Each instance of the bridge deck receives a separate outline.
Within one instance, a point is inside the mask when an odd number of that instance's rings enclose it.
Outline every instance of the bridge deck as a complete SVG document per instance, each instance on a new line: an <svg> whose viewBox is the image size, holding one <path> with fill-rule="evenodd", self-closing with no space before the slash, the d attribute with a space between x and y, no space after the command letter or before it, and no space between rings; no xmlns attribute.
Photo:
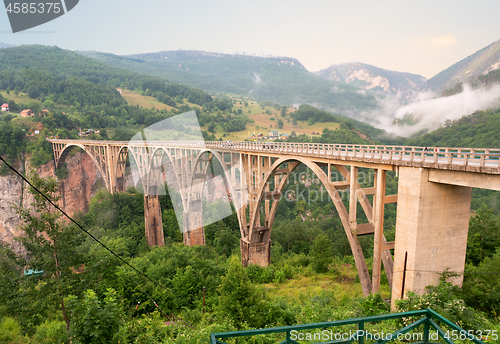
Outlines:
<svg viewBox="0 0 500 344"><path fill-rule="evenodd" d="M266 155L291 155L345 162L348 161L366 163L370 165L383 165L416 167L495 174L500 174L500 149L455 148L447 147L440 148L438 152L425 152L422 147L410 146L353 145L343 144L297 143L273 142L264 143L256 142L236 142L230 143L218 141L148 141L146 145L152 147L201 149L212 149L254 154L259 153ZM138 141L111 141L73 140L51 139L51 143L123 146L144 146L145 143Z"/></svg>

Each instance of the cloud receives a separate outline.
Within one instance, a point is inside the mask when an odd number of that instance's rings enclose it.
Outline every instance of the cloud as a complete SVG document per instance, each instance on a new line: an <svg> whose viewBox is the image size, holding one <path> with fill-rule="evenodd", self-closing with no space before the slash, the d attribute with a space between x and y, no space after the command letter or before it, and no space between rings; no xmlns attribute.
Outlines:
<svg viewBox="0 0 500 344"><path fill-rule="evenodd" d="M394 107L386 107L385 116L380 117L380 122L384 124L383 126L386 131L403 136L409 136L423 129L434 130L448 119L453 120L469 115L475 111L500 107L500 84L497 84L490 88L472 89L465 84L463 92L447 97L442 97L436 98L430 93L422 93L417 97L417 101L398 108L394 111ZM395 118L402 118L406 115L411 115L416 121L416 125L405 125L399 126L391 124Z"/></svg>
<svg viewBox="0 0 500 344"><path fill-rule="evenodd" d="M434 46L451 46L455 44L457 40L456 40L455 36L450 34L446 34L446 35L439 37L433 37L431 41Z"/></svg>

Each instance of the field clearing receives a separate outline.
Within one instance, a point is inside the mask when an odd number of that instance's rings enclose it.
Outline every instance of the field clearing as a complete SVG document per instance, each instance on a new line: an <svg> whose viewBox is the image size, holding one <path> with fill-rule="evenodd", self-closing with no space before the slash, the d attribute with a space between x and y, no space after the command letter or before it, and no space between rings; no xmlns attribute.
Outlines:
<svg viewBox="0 0 500 344"><path fill-rule="evenodd" d="M27 94L22 92L19 92L17 96L12 92L9 93L11 94L7 94L5 90L4 91L0 91L0 93L5 99L12 100L18 104L23 103L25 104L29 102L35 102L42 103L38 100L29 98Z"/></svg>
<svg viewBox="0 0 500 344"><path fill-rule="evenodd" d="M248 106L244 106L244 100L239 104L240 99L236 99L236 103L232 106L235 111L242 109L242 114L255 121L254 123L247 123L246 130L235 132L225 133L220 125L216 125L216 131L215 135L217 139L222 138L223 140L242 141L249 138L252 134L257 135L261 133L267 136L270 130L274 129L284 134L291 134L294 130L297 135L304 134L311 136L313 132L318 132L321 134L324 128L335 130L339 127L339 123L316 123L312 126L308 126L307 122L299 121L297 125L293 125L289 114L295 111L295 108L288 108L286 117L281 117L281 111L274 108L266 106L262 108L257 101L247 101ZM128 104L134 106L138 105L146 108L165 109L169 111L175 108L157 101L154 97L142 95L136 92L125 89L122 89L122 97L126 100ZM189 102L185 98L182 104L200 108L200 106ZM278 119L282 120L284 125L282 129L278 129ZM209 124L205 124L200 130L207 131ZM271 115L264 113L269 110Z"/></svg>
<svg viewBox="0 0 500 344"><path fill-rule="evenodd" d="M321 134L324 128L327 128L331 130L336 130L340 125L337 123L316 123L312 126L308 126L307 122L298 121L297 125L293 125L291 119L287 123L288 115L286 118L282 117L279 112L275 110L272 115L265 114L260 107L249 108L259 110L255 114L247 116L255 121L255 123L247 123L246 130L243 131L227 133L223 140L242 141L249 138L253 134L257 135L261 133L267 136L270 130L277 130L284 134L290 134L293 130L297 135L304 134L311 136L313 132L319 132ZM221 128L217 127L216 134L217 138L221 137L223 133ZM283 122L283 129L278 129L277 123L280 118ZM276 120L270 120L273 116Z"/></svg>
<svg viewBox="0 0 500 344"><path fill-rule="evenodd" d="M258 290L264 290L268 294L277 297L287 297L291 302L296 302L301 299L319 295L323 291L332 291L337 299L362 297L363 294L360 282L357 279L357 271L355 267L348 264L343 264L339 269L339 274L334 275L331 273L308 276L304 274L300 274L291 279L279 284L278 283L258 284ZM383 299L389 299L391 294L389 287L386 283L381 283L380 293Z"/></svg>
<svg viewBox="0 0 500 344"><path fill-rule="evenodd" d="M122 89L121 95L126 101L130 105L134 106L138 105L145 108L166 109L168 112L175 108L165 104L157 101L154 97L141 95L141 94L125 89Z"/></svg>

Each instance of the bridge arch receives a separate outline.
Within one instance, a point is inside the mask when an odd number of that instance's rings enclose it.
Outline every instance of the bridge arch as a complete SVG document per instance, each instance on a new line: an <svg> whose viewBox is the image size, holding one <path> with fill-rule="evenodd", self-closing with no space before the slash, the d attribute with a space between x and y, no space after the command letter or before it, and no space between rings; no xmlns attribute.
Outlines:
<svg viewBox="0 0 500 344"><path fill-rule="evenodd" d="M164 168L164 163L166 158L167 163L171 165L175 177L175 181L178 187L179 192L181 195L182 203L184 210L186 206L185 201L185 196L182 191L182 182L179 178L179 176L182 171L179 171L174 158L168 149L160 146L155 148L150 154L149 162L144 165L145 170L140 172L142 175L146 175L148 179L147 181L149 183L152 181L149 178L157 179L153 182L158 182L162 180L166 181L166 175L163 179L161 176L166 172Z"/></svg>
<svg viewBox="0 0 500 344"><path fill-rule="evenodd" d="M286 156L278 159L271 166L269 172L265 174L264 180L260 184L257 194L256 202L256 206L252 209L250 217L250 228L248 241L251 245L262 241L263 240L268 241L271 235L273 223L277 208L278 202L273 202L267 219L267 226L269 229L264 236L260 235L256 229L261 224L257 223L260 216L260 204L264 197L266 186L272 177L276 175L275 171L284 163L291 162L291 165L287 172L283 174L283 177L275 190L280 195L287 180L290 175L301 163L307 166L319 179L327 191L334 204L342 223L350 245L355 261L363 291L365 295L369 294L371 289L371 284L370 277L366 263L359 240L351 228L349 221L349 215L336 188L331 182L327 180L327 174L321 169L319 165L304 157L298 156L290 157ZM364 197L366 200L362 200L363 209L368 218L372 218L369 209L369 201ZM338 166L334 165L345 178L351 173L343 166Z"/></svg>
<svg viewBox="0 0 500 344"><path fill-rule="evenodd" d="M77 147L81 148L91 158L101 175L104 180L106 187L109 192L112 192L109 178L105 164L101 157L97 156L94 151L94 149L87 149L83 144L75 143L68 143L63 149L60 154L58 159L56 160L55 167L57 169L61 167L65 161L69 153L72 148Z"/></svg>
<svg viewBox="0 0 500 344"><path fill-rule="evenodd" d="M188 184L189 188L188 197L188 204L190 204L193 196L193 189L196 178L196 169L199 163L201 163L203 155L209 153L209 158L208 162L211 162L214 157L219 163L223 171L222 176L226 189L231 196L230 201L233 205L237 214L241 237L244 235L242 216L242 207L245 199L243 196L243 191L240 191L239 197L235 200L234 198L237 194L235 189L229 178L230 176L230 172L223 157L217 151L209 149L204 149L199 151L192 166L190 173L190 180ZM203 172L204 177L202 183L202 188L203 190L206 183L206 178L209 166L207 163ZM239 172L239 179L245 178L240 168L238 168Z"/></svg>

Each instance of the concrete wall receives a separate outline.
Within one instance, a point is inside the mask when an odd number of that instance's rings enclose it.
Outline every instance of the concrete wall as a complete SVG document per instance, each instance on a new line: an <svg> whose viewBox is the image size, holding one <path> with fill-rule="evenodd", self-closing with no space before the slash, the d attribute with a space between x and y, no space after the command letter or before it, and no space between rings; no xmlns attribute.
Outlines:
<svg viewBox="0 0 500 344"><path fill-rule="evenodd" d="M439 283L439 273L448 268L452 271L463 272L465 261L472 189L468 187L442 184L429 181L429 169L409 167L399 167L399 181L397 214L392 301L401 297L405 262L406 255L406 271L404 285L404 292L411 290L418 294L424 293L426 286ZM452 280L454 284L461 285L463 277Z"/></svg>

